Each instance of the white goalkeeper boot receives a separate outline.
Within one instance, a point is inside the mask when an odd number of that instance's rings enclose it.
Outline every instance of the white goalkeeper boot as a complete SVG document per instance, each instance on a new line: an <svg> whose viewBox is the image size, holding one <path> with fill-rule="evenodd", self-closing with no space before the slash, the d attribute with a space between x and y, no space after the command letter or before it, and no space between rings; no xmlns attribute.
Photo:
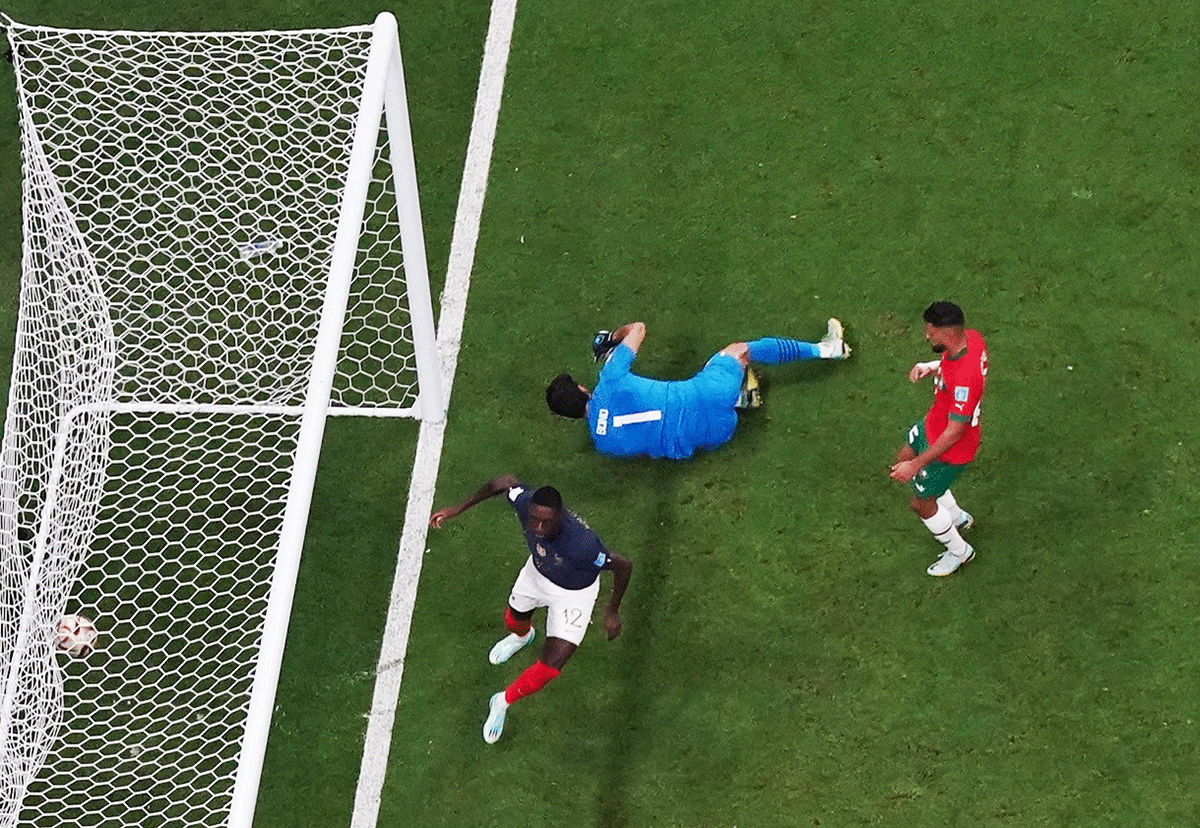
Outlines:
<svg viewBox="0 0 1200 828"><path fill-rule="evenodd" d="M736 409L751 409L760 407L762 402L760 377L753 367L748 367L745 372L742 386L738 401L734 404Z"/></svg>
<svg viewBox="0 0 1200 828"><path fill-rule="evenodd" d="M849 357L851 349L845 342L844 335L844 328L841 322L835 318L830 318L827 323L827 333L818 341L821 359L834 359L843 360Z"/></svg>

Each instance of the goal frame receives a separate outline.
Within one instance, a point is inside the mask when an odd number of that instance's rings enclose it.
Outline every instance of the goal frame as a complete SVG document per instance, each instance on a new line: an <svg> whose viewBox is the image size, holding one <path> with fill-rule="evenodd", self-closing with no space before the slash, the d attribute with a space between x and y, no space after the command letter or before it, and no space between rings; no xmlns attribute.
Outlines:
<svg viewBox="0 0 1200 828"><path fill-rule="evenodd" d="M232 828L250 828L253 821L286 638L327 416L413 416L429 424L444 421L447 402L442 386L398 29L394 15L383 11L374 22L334 241L306 392L302 406L254 406L254 411L276 411L300 416L295 460L287 495L252 684L227 824ZM392 183L404 261L404 274L418 389L417 399L411 411L331 405L338 360L381 126L385 120ZM7 754L13 700L30 637L35 633L31 608L36 599L55 498L55 472L40 516L29 574L24 586L25 607L10 663L2 667L3 699L0 703L0 755ZM62 414L53 454L59 457L72 420L81 411L186 413L200 410L247 409L239 406L114 402L81 405ZM0 14L0 24L14 22Z"/></svg>
<svg viewBox="0 0 1200 828"><path fill-rule="evenodd" d="M393 14L384 11L376 17L354 138L311 377L298 440L299 451L281 531L280 550L270 595L230 813L229 828L251 828L264 759L305 533L349 295L378 132L385 112L413 323L414 344L420 380L419 408L421 420L438 421L444 417L446 404L441 391L427 264L420 214L415 167L397 24ZM420 279L410 275L410 266L419 271Z"/></svg>

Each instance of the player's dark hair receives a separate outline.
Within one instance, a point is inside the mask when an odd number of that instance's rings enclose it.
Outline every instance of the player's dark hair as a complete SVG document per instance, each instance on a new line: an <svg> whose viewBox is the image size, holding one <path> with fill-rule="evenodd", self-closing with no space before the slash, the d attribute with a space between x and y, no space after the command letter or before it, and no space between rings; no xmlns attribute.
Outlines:
<svg viewBox="0 0 1200 828"><path fill-rule="evenodd" d="M544 486L534 491L531 497L531 502L535 504L551 508L557 511L562 508L563 502L560 493L554 488L550 486Z"/></svg>
<svg viewBox="0 0 1200 828"><path fill-rule="evenodd" d="M931 304L924 312L923 317L925 322L935 327L962 327L965 323L963 311L957 304L949 301L938 301Z"/></svg>
<svg viewBox="0 0 1200 828"><path fill-rule="evenodd" d="M547 387L545 395L547 404L550 410L557 415L575 419L586 417L586 408L589 397L569 374L564 373L555 377Z"/></svg>

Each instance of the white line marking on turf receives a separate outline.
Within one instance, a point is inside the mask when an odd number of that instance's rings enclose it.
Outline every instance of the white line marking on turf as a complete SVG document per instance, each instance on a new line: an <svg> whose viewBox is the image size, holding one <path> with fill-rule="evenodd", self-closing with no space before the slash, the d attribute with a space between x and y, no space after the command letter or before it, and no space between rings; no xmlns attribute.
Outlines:
<svg viewBox="0 0 1200 828"><path fill-rule="evenodd" d="M412 616L440 460L446 421L421 423L397 562L374 688L352 818L351 828L374 828L377 823ZM495 0L492 6L474 114L454 228L438 327L438 349L445 393L449 401L460 345L471 273L478 236L515 17L517 0Z"/></svg>

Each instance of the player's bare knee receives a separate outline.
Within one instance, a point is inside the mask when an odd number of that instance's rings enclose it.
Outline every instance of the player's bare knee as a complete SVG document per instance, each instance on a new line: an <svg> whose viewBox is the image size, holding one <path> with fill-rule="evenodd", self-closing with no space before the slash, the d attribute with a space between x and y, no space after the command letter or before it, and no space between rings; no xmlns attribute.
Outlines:
<svg viewBox="0 0 1200 828"><path fill-rule="evenodd" d="M936 513L937 507L937 503L935 499L931 499L919 498L914 496L910 501L910 507L917 515L923 519L927 519L931 517Z"/></svg>
<svg viewBox="0 0 1200 828"><path fill-rule="evenodd" d="M749 353L749 345L745 342L736 342L728 344L720 353L733 357L744 367L748 367L750 362Z"/></svg>
<svg viewBox="0 0 1200 828"><path fill-rule="evenodd" d="M539 660L548 666L558 670L562 669L577 649L577 645L560 638L550 636L546 638Z"/></svg>

